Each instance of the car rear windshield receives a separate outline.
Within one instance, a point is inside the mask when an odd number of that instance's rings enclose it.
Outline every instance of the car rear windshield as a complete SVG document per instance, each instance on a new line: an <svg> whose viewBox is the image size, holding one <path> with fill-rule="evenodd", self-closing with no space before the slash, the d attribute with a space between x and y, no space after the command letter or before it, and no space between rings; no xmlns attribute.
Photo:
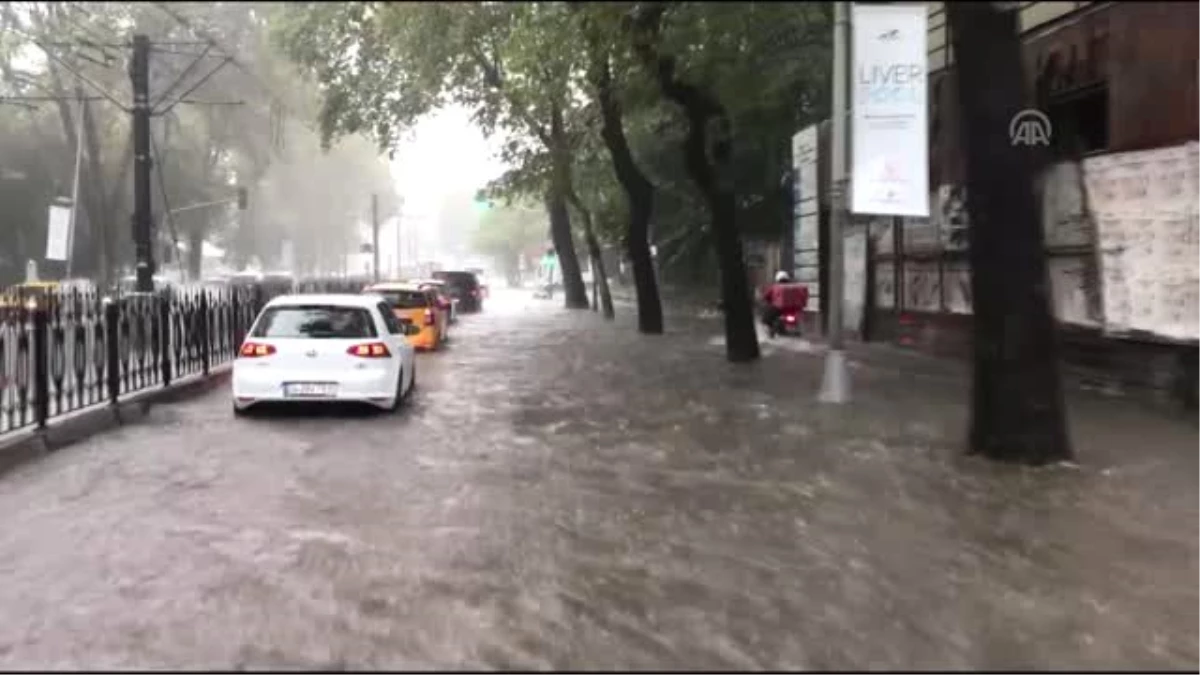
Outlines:
<svg viewBox="0 0 1200 675"><path fill-rule="evenodd" d="M461 288L473 289L478 286L478 281L475 275L469 272L459 272L443 271L433 273L434 278L445 282L449 285Z"/></svg>
<svg viewBox="0 0 1200 675"><path fill-rule="evenodd" d="M362 308L335 306L306 305L267 308L256 324L251 335L258 338L352 339L372 338L377 336L373 320L369 312Z"/></svg>
<svg viewBox="0 0 1200 675"><path fill-rule="evenodd" d="M416 291L385 291L376 293L384 298L392 309L422 309L428 307L428 301L424 292Z"/></svg>

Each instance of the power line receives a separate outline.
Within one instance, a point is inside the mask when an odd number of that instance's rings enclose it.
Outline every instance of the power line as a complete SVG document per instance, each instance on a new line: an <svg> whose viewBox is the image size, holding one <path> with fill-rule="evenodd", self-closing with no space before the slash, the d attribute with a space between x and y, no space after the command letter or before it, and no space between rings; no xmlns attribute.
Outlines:
<svg viewBox="0 0 1200 675"><path fill-rule="evenodd" d="M153 159L157 174L164 211L172 241L177 263L179 256L179 243L177 233L169 204L163 171L161 157L153 132L149 136Z"/></svg>
<svg viewBox="0 0 1200 675"><path fill-rule="evenodd" d="M152 104L152 108L157 106L162 103L181 82L186 79L201 61L211 48L211 46L206 48L203 53L192 61L172 84L166 88L160 97Z"/></svg>
<svg viewBox="0 0 1200 675"><path fill-rule="evenodd" d="M202 28L198 27L168 4L163 2L152 2L151 4L168 15L178 23L226 55L235 66L254 81L257 86L280 108L285 112L290 112L284 99L276 94L258 75L236 58L235 51L226 47L211 34ZM317 133L316 129L306 120L302 116L292 115L311 131Z"/></svg>
<svg viewBox="0 0 1200 675"><path fill-rule="evenodd" d="M188 95L200 87L232 60L231 58L226 58L191 87L186 91L173 103L166 108L160 111L151 113L157 115L162 115L168 113Z"/></svg>

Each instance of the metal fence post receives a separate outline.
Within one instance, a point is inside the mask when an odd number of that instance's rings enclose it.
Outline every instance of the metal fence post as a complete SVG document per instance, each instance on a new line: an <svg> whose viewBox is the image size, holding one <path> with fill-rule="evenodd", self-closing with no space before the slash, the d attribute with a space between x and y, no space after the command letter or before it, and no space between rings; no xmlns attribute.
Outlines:
<svg viewBox="0 0 1200 675"><path fill-rule="evenodd" d="M44 301L34 306L33 313L34 396L33 404L35 421L39 429L45 429L49 413L49 369L48 328L48 311Z"/></svg>
<svg viewBox="0 0 1200 675"><path fill-rule="evenodd" d="M121 366L119 358L119 327L120 313L118 303L107 299L104 309L105 317L105 337L108 397L111 404L116 405L120 392L120 370Z"/></svg>
<svg viewBox="0 0 1200 675"><path fill-rule="evenodd" d="M200 292L199 305L199 322L201 361L203 376L207 377L209 375L211 355L210 354L210 346L211 332L209 326L209 310L208 293L205 289Z"/></svg>
<svg viewBox="0 0 1200 675"><path fill-rule="evenodd" d="M241 322L240 314L241 310L239 299L239 289L234 288L229 290L229 295L230 311L228 315L227 329L229 332L230 344L235 355L241 346L241 336L239 332L239 326Z"/></svg>
<svg viewBox="0 0 1200 675"><path fill-rule="evenodd" d="M163 386L167 388L171 383L172 370L171 365L171 310L172 297L168 296L161 296L158 305L161 352L160 357Z"/></svg>

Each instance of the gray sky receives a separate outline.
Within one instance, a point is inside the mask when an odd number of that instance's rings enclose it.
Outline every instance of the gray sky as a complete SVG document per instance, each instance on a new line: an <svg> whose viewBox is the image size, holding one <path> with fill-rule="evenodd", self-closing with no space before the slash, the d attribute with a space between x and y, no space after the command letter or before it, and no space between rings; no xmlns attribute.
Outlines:
<svg viewBox="0 0 1200 675"><path fill-rule="evenodd" d="M469 112L460 106L449 106L420 121L410 139L397 150L391 168L397 191L405 200L404 213L412 221L428 218L432 227L444 196L451 193L482 188L487 182L503 173L505 167L495 156L503 140L499 136L490 140L485 139L480 129L471 122Z"/></svg>

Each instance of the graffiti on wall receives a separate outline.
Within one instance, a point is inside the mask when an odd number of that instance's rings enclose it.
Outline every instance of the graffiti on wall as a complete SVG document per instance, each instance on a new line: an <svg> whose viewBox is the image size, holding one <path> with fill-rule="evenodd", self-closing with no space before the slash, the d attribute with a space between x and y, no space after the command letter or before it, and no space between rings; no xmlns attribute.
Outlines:
<svg viewBox="0 0 1200 675"><path fill-rule="evenodd" d="M843 327L850 331L857 331L861 325L866 297L866 245L868 232L866 227L856 226L844 236L844 300Z"/></svg>
<svg viewBox="0 0 1200 675"><path fill-rule="evenodd" d="M939 240L943 250L951 250L956 251L965 250L968 246L968 219L966 205L966 188L959 185L941 185L935 195L935 207L934 211Z"/></svg>
<svg viewBox="0 0 1200 675"><path fill-rule="evenodd" d="M904 277L904 309L927 312L937 312L941 310L941 285L939 267L937 262L918 262L910 260L905 262Z"/></svg>
<svg viewBox="0 0 1200 675"><path fill-rule="evenodd" d="M1048 273L1050 277L1054 315L1062 323L1084 326L1096 326L1100 323L1090 315L1088 299L1088 281L1087 270L1088 260L1078 256L1052 258L1048 260Z"/></svg>
<svg viewBox="0 0 1200 675"><path fill-rule="evenodd" d="M972 290L970 280L970 268L967 262L947 262L943 263L942 287L947 311L958 314L969 314L973 311L972 296Z"/></svg>
<svg viewBox="0 0 1200 675"><path fill-rule="evenodd" d="M1050 249L1056 248L1086 246L1091 243L1090 227L1084 213L1084 191L1082 187L1079 164L1072 162L1061 162L1050 167L1040 176L1041 202L1045 244ZM1088 189L1087 199L1091 203L1096 196Z"/></svg>
<svg viewBox="0 0 1200 675"><path fill-rule="evenodd" d="M876 308L885 309L890 309L894 307L895 301L895 268L893 262L880 262L875 265L874 291Z"/></svg>

